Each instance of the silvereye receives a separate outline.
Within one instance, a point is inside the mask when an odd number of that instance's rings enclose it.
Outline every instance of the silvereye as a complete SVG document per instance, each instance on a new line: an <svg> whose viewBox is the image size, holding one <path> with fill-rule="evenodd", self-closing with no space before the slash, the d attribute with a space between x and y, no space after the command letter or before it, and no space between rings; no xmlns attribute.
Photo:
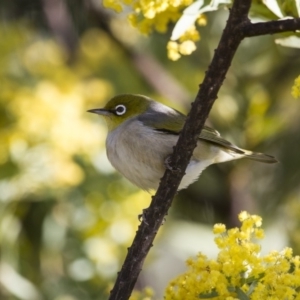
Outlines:
<svg viewBox="0 0 300 300"><path fill-rule="evenodd" d="M108 159L115 168L130 181L137 186L145 190L156 190L163 175L166 167L166 160L172 153L180 132L183 128L186 116L176 110L162 104L142 95L125 94L114 97L102 108L88 110L88 112L99 114L105 118L108 126L108 133L106 141L106 148ZM275 158L269 155L254 152L242 149L234 145L222 138L218 132L210 127L204 126L199 136L197 145L194 151L191 159L187 167L185 175L180 183L179 190L187 187L197 179L205 168L212 164L238 159L243 157L257 161L268 163L273 163L277 162Z"/></svg>

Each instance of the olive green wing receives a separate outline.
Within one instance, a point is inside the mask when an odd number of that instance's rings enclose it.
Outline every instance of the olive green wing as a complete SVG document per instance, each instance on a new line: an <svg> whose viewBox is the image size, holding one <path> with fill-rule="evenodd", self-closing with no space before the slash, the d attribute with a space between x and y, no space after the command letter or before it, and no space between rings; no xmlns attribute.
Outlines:
<svg viewBox="0 0 300 300"><path fill-rule="evenodd" d="M244 150L243 150L226 140L220 136L219 132L206 126L205 126L201 132L199 138L200 139L210 142L217 145L225 148L239 154L244 154Z"/></svg>
<svg viewBox="0 0 300 300"><path fill-rule="evenodd" d="M179 134L183 127L186 119L186 116L175 110L171 110L167 112L156 112L144 114L138 119L145 125L151 127L157 131L162 133L179 135ZM266 154L254 152L242 149L231 143L220 136L219 132L207 126L204 126L199 136L199 139L209 143L214 144L219 147L224 149L224 151L231 151L242 156L244 156L250 159L267 163L274 163L278 161L272 156Z"/></svg>
<svg viewBox="0 0 300 300"><path fill-rule="evenodd" d="M152 113L148 112L142 115L139 119L143 124L152 128L158 131L173 134L179 135L179 134L183 127L186 119L186 116L179 112L175 110L171 110L166 112L158 112L156 111ZM207 126L204 126L199 136L199 140L200 139L217 144L224 147L232 147L235 149L234 145L224 139L220 136L219 132Z"/></svg>
<svg viewBox="0 0 300 300"><path fill-rule="evenodd" d="M172 109L167 108L163 111L148 111L142 115L138 116L138 120L142 122L145 125L152 128L157 131L164 133L179 135L179 134L183 127L186 119L186 116L181 113L177 111Z"/></svg>

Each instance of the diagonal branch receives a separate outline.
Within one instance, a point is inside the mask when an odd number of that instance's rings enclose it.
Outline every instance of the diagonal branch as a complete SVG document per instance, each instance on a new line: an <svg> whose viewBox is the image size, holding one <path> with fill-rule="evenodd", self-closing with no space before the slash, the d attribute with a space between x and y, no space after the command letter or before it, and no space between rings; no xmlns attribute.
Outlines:
<svg viewBox="0 0 300 300"><path fill-rule="evenodd" d="M245 22L249 22L247 15L250 8L251 0L235 0L227 23L220 42L213 59L204 79L186 122L170 160L170 165L172 169L177 171L166 170L156 194L152 199L152 201L148 209L144 211L143 220L138 229L132 245L128 250L127 256L113 288L110 295L110 300L127 300L130 296L142 267L144 260L150 249L157 232L163 221L173 200L197 142L197 139L208 116L210 110L217 96L217 94L224 80L234 55L243 37L241 30L242 26Z"/></svg>

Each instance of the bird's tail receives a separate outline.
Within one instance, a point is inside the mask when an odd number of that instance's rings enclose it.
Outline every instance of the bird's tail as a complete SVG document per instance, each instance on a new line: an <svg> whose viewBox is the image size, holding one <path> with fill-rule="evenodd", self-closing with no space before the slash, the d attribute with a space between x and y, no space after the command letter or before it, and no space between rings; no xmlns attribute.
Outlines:
<svg viewBox="0 0 300 300"><path fill-rule="evenodd" d="M277 163L278 161L276 158L270 155L256 152L253 152L248 150L240 149L241 150L244 152L244 157L249 159L261 162L268 163Z"/></svg>

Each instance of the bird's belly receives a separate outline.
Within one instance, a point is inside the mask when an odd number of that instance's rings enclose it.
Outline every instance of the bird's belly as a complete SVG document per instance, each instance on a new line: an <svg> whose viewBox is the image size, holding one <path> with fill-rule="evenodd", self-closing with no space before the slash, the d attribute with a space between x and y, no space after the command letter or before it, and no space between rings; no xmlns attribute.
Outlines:
<svg viewBox="0 0 300 300"><path fill-rule="evenodd" d="M164 169L160 165L160 161L155 163L137 159L131 155L133 154L129 152L125 151L121 151L119 155L112 158L109 154L108 157L113 166L125 177L131 182L137 186L145 190L157 189L159 181L163 174Z"/></svg>
<svg viewBox="0 0 300 300"><path fill-rule="evenodd" d="M157 189L161 178L165 170L164 161L168 155L172 153L172 147L176 144L177 136L171 137L171 138L163 134L154 132L155 131L149 129L146 133L144 129L142 135L138 132L133 135L127 136L122 135L118 132L113 132L109 134L106 144L107 148L107 156L113 166L125 177L134 184L145 190Z"/></svg>

